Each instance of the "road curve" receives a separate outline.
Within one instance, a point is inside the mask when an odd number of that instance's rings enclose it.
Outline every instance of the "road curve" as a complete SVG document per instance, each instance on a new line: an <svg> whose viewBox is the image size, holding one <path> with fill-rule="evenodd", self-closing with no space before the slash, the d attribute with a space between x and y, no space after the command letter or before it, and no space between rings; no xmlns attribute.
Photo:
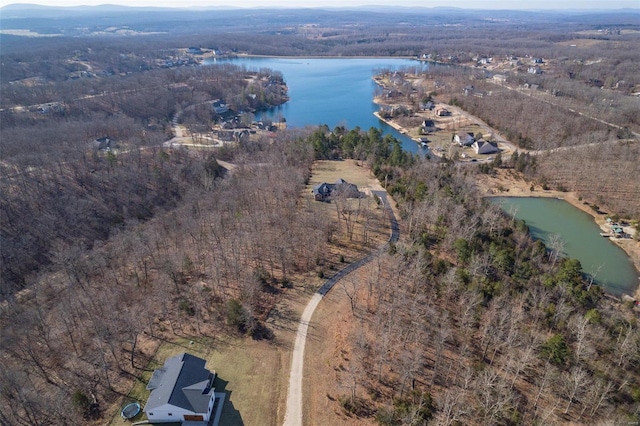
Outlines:
<svg viewBox="0 0 640 426"><path fill-rule="evenodd" d="M374 259L374 252L345 267L324 283L313 296L305 308L299 322L293 349L286 408L283 426L303 426L303 385L304 353L308 329L313 313L322 299L340 279ZM392 232L388 244L398 241L400 232L397 220L387 200L387 191L372 191L381 201L390 219Z"/></svg>

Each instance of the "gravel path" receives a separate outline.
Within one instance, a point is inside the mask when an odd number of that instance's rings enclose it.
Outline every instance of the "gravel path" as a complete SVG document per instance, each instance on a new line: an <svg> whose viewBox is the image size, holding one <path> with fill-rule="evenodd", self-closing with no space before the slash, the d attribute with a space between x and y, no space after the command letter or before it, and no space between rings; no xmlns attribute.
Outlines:
<svg viewBox="0 0 640 426"><path fill-rule="evenodd" d="M373 253L345 267L324 283L307 304L300 319L293 349L286 409L284 421L284 426L303 426L303 387L304 353L308 329L313 313L322 299L340 279L372 260L375 254ZM399 237L399 226L392 209L388 203L386 191L371 191L381 199L390 219L392 231L389 242L397 242Z"/></svg>

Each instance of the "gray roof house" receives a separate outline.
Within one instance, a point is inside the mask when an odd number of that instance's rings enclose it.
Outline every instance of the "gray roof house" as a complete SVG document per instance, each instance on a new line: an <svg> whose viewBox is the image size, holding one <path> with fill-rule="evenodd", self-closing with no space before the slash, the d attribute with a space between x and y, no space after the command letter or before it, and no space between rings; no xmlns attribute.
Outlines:
<svg viewBox="0 0 640 426"><path fill-rule="evenodd" d="M474 142L472 146L477 154L488 154L495 153L499 151L497 143L493 142L488 142L482 139Z"/></svg>
<svg viewBox="0 0 640 426"><path fill-rule="evenodd" d="M312 193L316 201L324 201L330 198L330 197L339 195L348 198L358 198L362 195L355 184L350 183L341 178L333 184L331 184L324 182L313 187Z"/></svg>
<svg viewBox="0 0 640 426"><path fill-rule="evenodd" d="M202 359L187 353L183 353L167 359L162 367L155 370L147 386L151 392L144 409L148 419L151 423L176 422L180 423L187 422L208 422L211 417L215 401L215 396L213 384L216 375L205 368L206 361Z"/></svg>
<svg viewBox="0 0 640 426"><path fill-rule="evenodd" d="M97 139L96 139L92 142L95 149L102 151L110 151L113 149L117 148L116 143L116 142L108 137L102 137Z"/></svg>
<svg viewBox="0 0 640 426"><path fill-rule="evenodd" d="M454 136L452 142L452 143L456 144L460 146L471 146L475 141L475 136L470 132L460 132Z"/></svg>

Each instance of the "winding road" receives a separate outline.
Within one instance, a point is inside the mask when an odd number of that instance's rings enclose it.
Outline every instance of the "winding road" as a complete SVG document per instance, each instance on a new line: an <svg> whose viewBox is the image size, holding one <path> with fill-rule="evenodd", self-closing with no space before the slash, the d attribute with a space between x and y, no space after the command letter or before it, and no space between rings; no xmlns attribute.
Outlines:
<svg viewBox="0 0 640 426"><path fill-rule="evenodd" d="M371 261L376 253L372 253L345 267L324 283L313 296L305 308L300 319L293 349L287 398L284 426L303 426L303 385L304 353L308 329L313 313L322 299L342 278ZM380 198L391 222L391 235L387 244L398 241L400 232L398 223L387 199L387 191L372 191L372 193Z"/></svg>

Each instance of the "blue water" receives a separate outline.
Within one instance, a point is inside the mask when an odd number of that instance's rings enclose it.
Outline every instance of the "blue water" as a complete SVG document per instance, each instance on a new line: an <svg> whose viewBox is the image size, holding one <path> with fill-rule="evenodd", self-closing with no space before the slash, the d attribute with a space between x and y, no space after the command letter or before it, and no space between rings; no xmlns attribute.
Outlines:
<svg viewBox="0 0 640 426"><path fill-rule="evenodd" d="M351 129L357 126L366 131L371 127L379 128L400 140L404 149L409 152L423 154L427 152L414 141L387 125L372 114L380 109L373 101L376 85L371 78L382 69L395 70L408 67L421 67L425 69L435 65L407 59L381 58L325 58L251 58L212 60L205 62L210 64L215 62L232 63L253 70L268 68L282 73L289 89L290 101L266 113L272 119L286 118L287 126L300 127L327 124L331 129L341 124ZM518 206L517 217L526 221L534 238L539 238L546 242L551 235L559 234L565 242L564 254L581 261L584 273L597 275L594 281L611 294L633 293L638 285L638 273L622 249L599 235L600 229L589 215L561 200L542 198L518 198L504 197L492 199L508 211L511 206Z"/></svg>
<svg viewBox="0 0 640 426"><path fill-rule="evenodd" d="M281 72L288 87L290 101L268 112L267 116L273 119L281 116L285 118L288 126L299 127L327 124L331 129L341 124L350 129L358 126L365 131L372 127L380 128L385 134L390 134L402 142L403 149L414 154L428 152L410 138L398 132L373 115L380 107L373 102L376 85L371 78L381 69L395 70L408 67L417 67L428 68L430 64L408 59L380 58L328 58L324 59L312 58L252 58L217 59L207 60L204 64L210 64L218 62L230 63L245 67L250 70L257 70L267 68Z"/></svg>
<svg viewBox="0 0 640 426"><path fill-rule="evenodd" d="M563 255L580 260L584 274L595 275L594 282L603 287L607 292L618 296L624 293L633 294L639 284L637 271L624 251L610 240L599 235L602 231L590 215L573 206L566 201L552 198L520 197L490 197L491 201L499 204L509 214L515 213L516 217L525 221L533 237L542 240L547 245L550 237L555 234L559 235L564 243Z"/></svg>

